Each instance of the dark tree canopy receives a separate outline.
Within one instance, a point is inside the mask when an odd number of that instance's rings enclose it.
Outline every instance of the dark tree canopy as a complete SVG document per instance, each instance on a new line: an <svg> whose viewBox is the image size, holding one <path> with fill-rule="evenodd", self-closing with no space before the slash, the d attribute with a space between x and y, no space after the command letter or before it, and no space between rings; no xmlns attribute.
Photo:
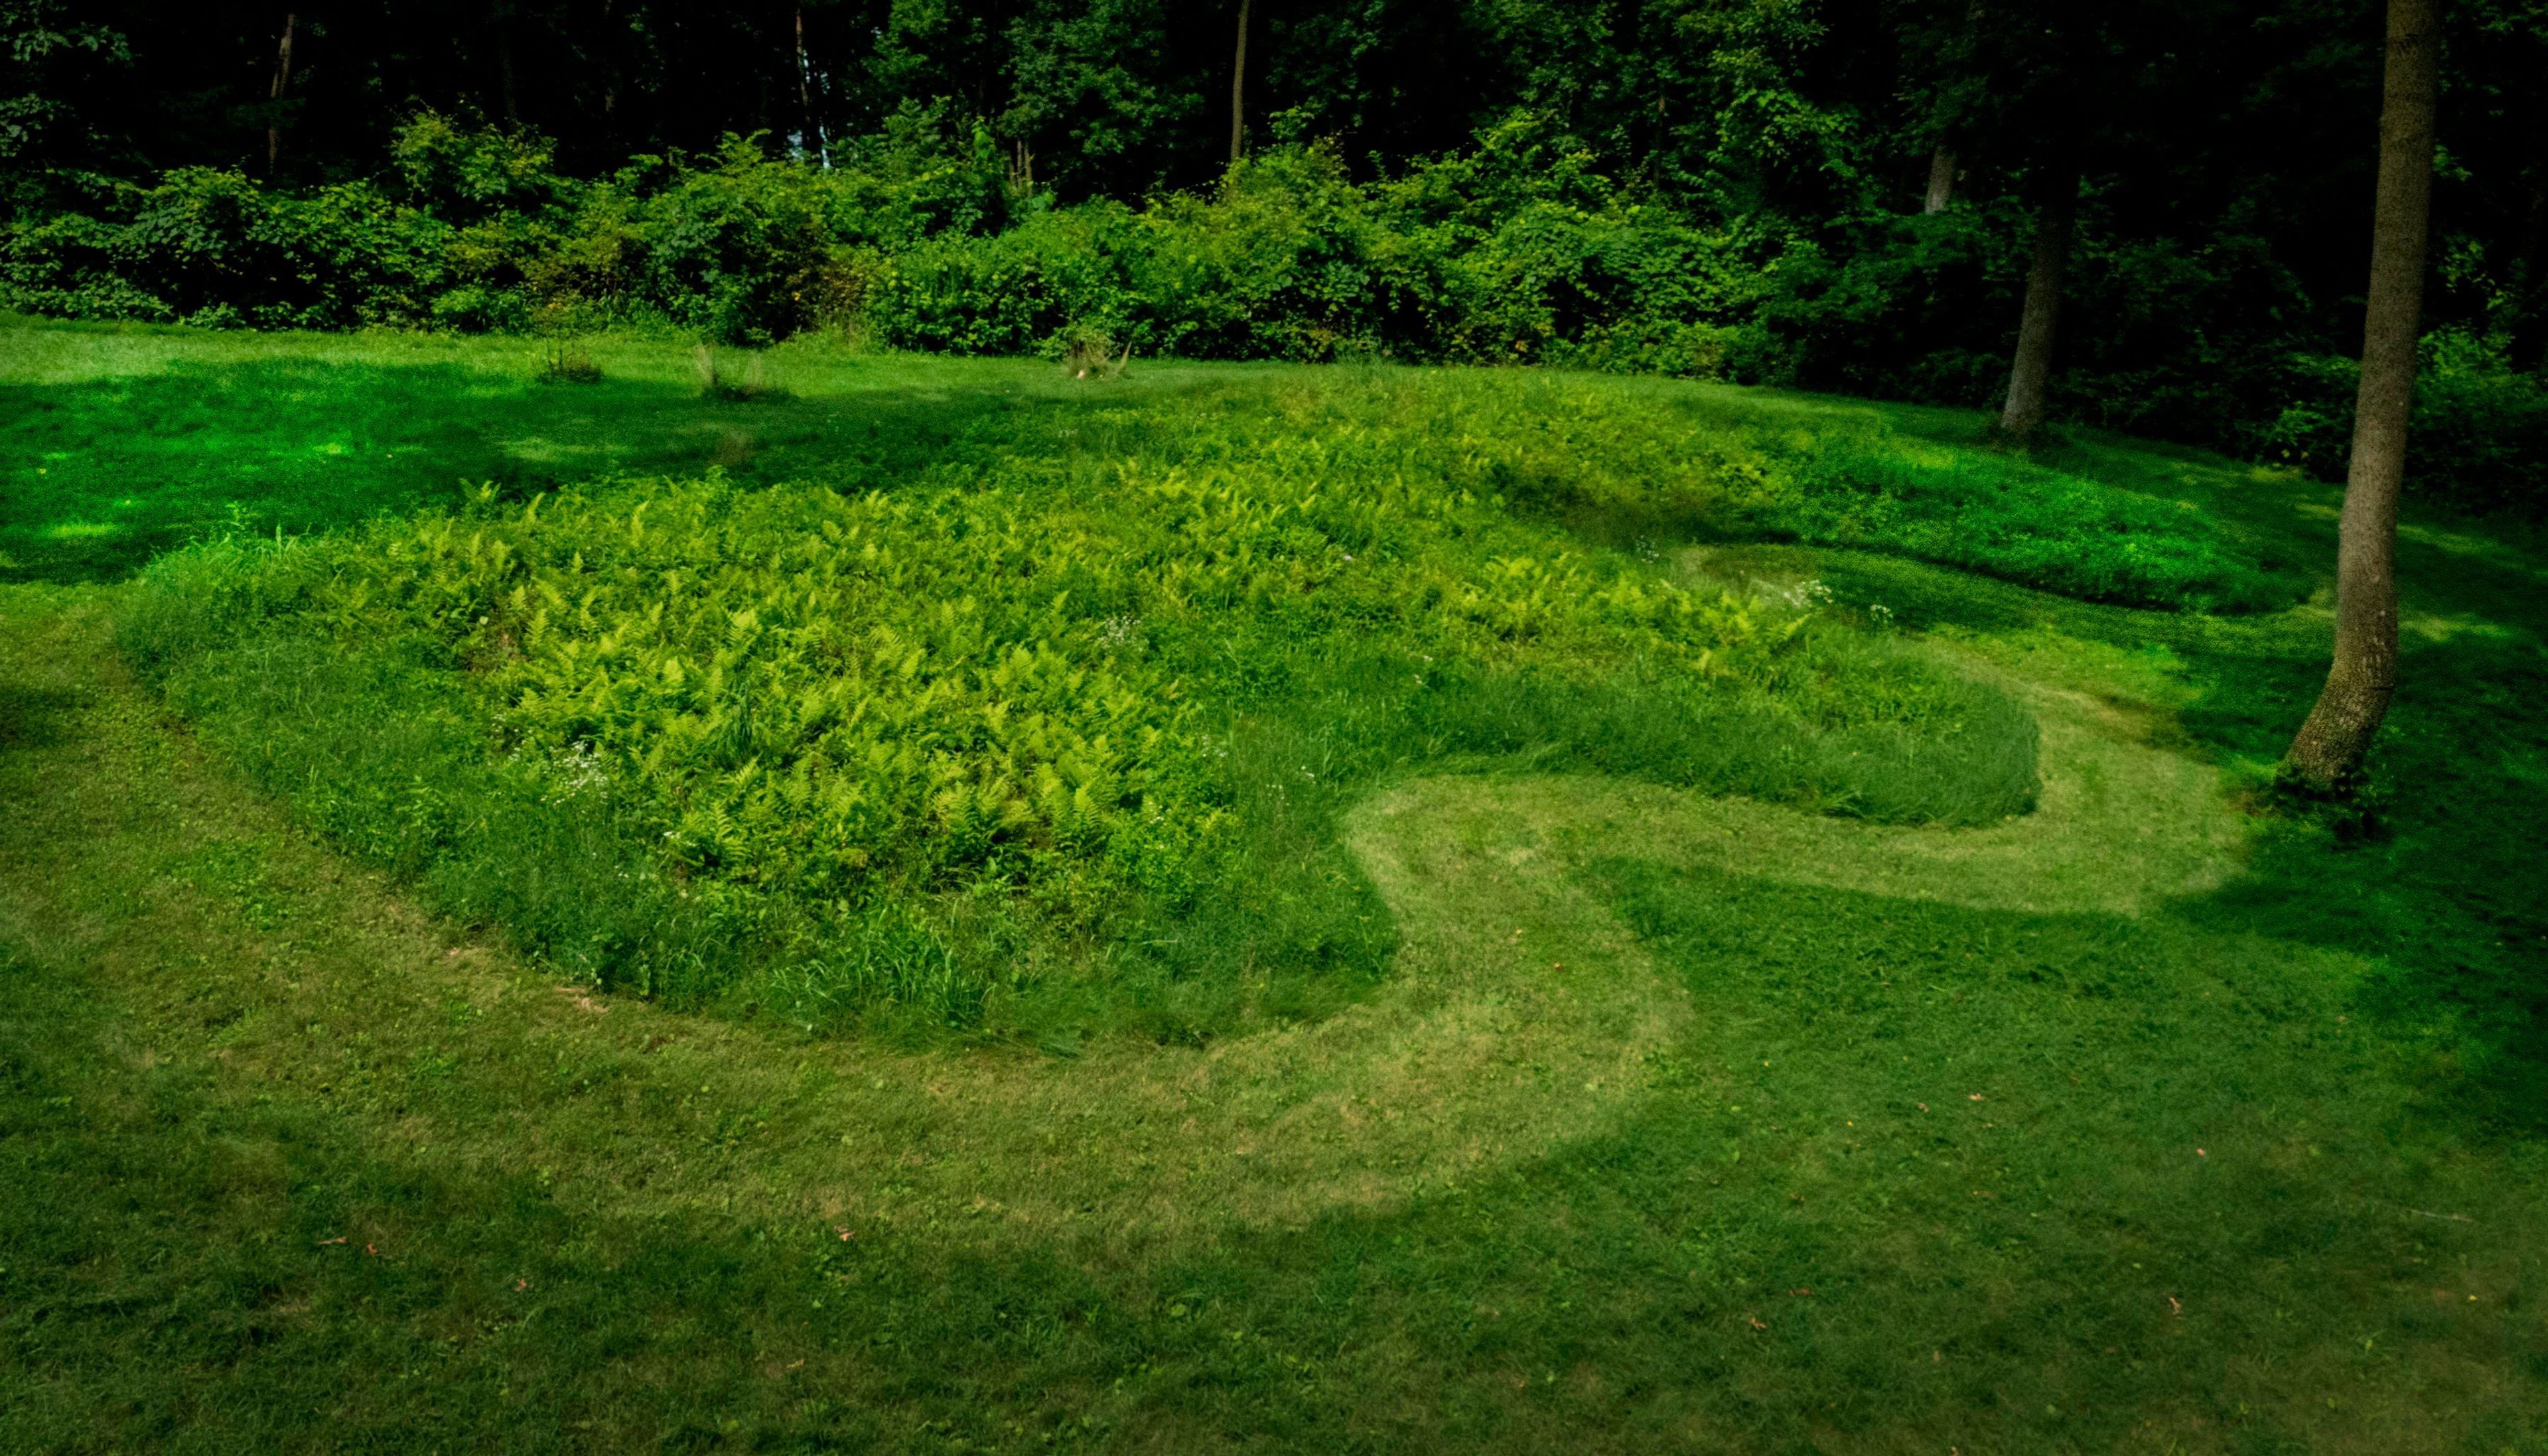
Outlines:
<svg viewBox="0 0 2548 1456"><path fill-rule="evenodd" d="M2023 190L2031 171L2076 159L2090 177L2092 226L2192 249L2249 250L2330 309L2360 293L2381 21L2367 0L2286 0L2262 9L2212 0L1260 0L1248 84L1251 138L1331 136L1354 167L1375 170L1451 149L1516 108L1547 115L1593 149L1606 170L1722 217L1774 213L1824 224L1858 210L1909 207L1938 144L1951 145L1971 198ZM281 175L303 183L378 173L393 130L420 106L551 136L567 172L603 173L634 153L711 149L725 134L760 135L774 150L802 143L808 108L827 138L870 134L903 107L936 105L981 124L1064 201L1208 184L1223 165L1234 5L1134 0L496 0L200 6L142 0L10 0L0 11L12 43L0 141L19 155L129 176L190 164L261 169L268 127L282 129ZM2547 18L2514 0L2454 7L2444 105L2440 216L2443 318L2511 303L2547 176ZM269 94L285 15L298 15L293 79L280 100Z"/></svg>
<svg viewBox="0 0 2548 1456"><path fill-rule="evenodd" d="M2340 474L2367 270L2383 27L2378 0L1250 0L1243 121L1251 148L1309 145L1347 183L1400 186L1410 227L1509 230L1528 205L1564 206L1653 236L1659 219L1740 265L1680 321L1752 327L1777 345L1724 365L1736 377L1995 407L2006 394L2035 221L2048 196L2075 197L2076 217L2049 375L2049 413L2248 449ZM934 208L981 229L1045 210L1210 193L1228 165L1235 0L499 0L183 6L155 0L0 0L0 149L16 218L130 215L132 191L185 168L225 169L277 194L365 181L407 198L393 142L420 112L515 138L561 179L654 176L737 152L846 164L923 138L1008 196ZM2519 372L2548 350L2548 13L2530 0L2467 0L2446 14L2427 306L2428 349ZM1687 237L1625 255L1591 243L1548 294L1553 327L1599 331L1628 272L1660 277ZM19 251L19 283L54 266L77 239L53 234ZM1331 335L1392 332L1378 297ZM294 30L289 83L278 84L278 46L288 18Z"/></svg>

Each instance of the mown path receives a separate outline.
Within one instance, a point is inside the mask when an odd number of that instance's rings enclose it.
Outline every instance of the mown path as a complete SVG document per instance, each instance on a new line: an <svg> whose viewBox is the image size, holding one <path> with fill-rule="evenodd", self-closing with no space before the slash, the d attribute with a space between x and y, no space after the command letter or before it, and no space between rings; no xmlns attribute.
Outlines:
<svg viewBox="0 0 2548 1456"><path fill-rule="evenodd" d="M1732 543L1688 548L1671 566L1838 599L2018 688L2046 735L2041 808L1978 831L1901 830L1589 777L1428 776L1389 783L1351 819L1352 846L1395 916L1402 949L1374 994L1329 1017L1196 1046L905 1048L588 994L314 841L134 686L109 643L119 588L31 585L115 578L233 506L300 528L447 498L454 477L534 483L728 460L742 477L865 487L932 469L959 436L1088 406L1034 364L797 355L796 401L750 409L688 398L681 352L623 340L598 391L536 391L504 341L57 335L34 330L25 362L0 617L0 1450L1591 1450L2537 1452L2548 1442L2548 747L2539 552L2516 531L2415 519L2402 533L2408 659L2380 769L2395 796L2367 836L2242 811L2324 672L2324 602L2244 618L2092 605L1891 556ZM2084 434L2054 451L2083 491L2135 491L2306 577L2331 557L2331 491L2208 456ZM1775 406L1805 430L1878 419L1955 457L1971 422L1936 411L1795 397ZM1592 382L1497 374L1458 385L1481 420L1522 420ZM1305 374L1159 366L1152 385L1331 387Z"/></svg>
<svg viewBox="0 0 2548 1456"><path fill-rule="evenodd" d="M1993 909L2132 913L2225 879L2240 833L2209 767L2130 740L2126 726L2077 693L2033 691L2046 731L2045 799L2036 813L1984 830L1892 828L1665 789L1578 779L1443 777L1388 788L1357 817L1351 840L1404 935L1395 976L1377 997L1319 1022L1234 1038L1208 1048L1107 1046L1066 1062L1009 1050L909 1052L699 1018L559 984L493 942L407 909L394 887L301 839L270 806L200 756L126 677L107 640L103 593L71 593L63 610L19 618L12 692L32 708L11 750L15 830L0 891L11 940L67 949L118 999L192 1020L155 1058L190 1041L228 1093L312 1088L396 1122L390 1137L462 1163L503 1167L520 1158L524 1135L579 1166L585 1196L875 1225L961 1225L995 1241L1039 1240L1076 1226L1112 1240L1201 1236L1224 1225L1301 1225L1338 1207L1385 1207L1606 1130L1645 1092L1648 1058L1685 1035L1689 1004L1576 872L1584 862L1626 855L1790 881ZM488 1124L482 1111L570 1063L611 1089L605 1117ZM659 1152L735 1109L751 1109L753 1154L666 1162ZM175 1013L170 997L224 1002L211 1014ZM428 1096L410 1074L420 1061L436 1066Z"/></svg>
<svg viewBox="0 0 2548 1456"><path fill-rule="evenodd" d="M1097 1046L1073 1060L1011 1049L906 1051L591 996L404 902L395 886L312 843L190 742L127 678L108 644L109 589L11 589L0 616L0 1117L8 1232L0 1235L0 1432L24 1449L449 1447L1585 1449L2246 1449L2261 1438L2325 1450L2515 1449L2548 1418L2535 1283L2548 1221L2533 1144L2456 1133L2450 1093L2347 1014L2375 967L2342 949L2204 930L2181 914L2235 884L2250 834L2209 764L2151 744L2147 722L2075 688L2020 682L2046 731L2041 810L1980 831L1898 830L1592 779L1438 777L1397 783L1356 816L1352 843L1399 918L1404 949L1381 994L1327 1020L1191 1048Z"/></svg>

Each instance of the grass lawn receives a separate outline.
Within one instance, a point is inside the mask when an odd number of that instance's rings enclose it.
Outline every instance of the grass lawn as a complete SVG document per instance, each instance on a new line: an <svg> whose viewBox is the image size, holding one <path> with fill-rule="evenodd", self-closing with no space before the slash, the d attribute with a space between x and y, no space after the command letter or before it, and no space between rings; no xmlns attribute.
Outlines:
<svg viewBox="0 0 2548 1456"><path fill-rule="evenodd" d="M38 1450L426 1449L2548 1452L2548 596L2535 541L2440 519L2406 528L2406 661L2369 828L2258 817L2246 806L2323 674L2334 492L2205 456L2087 434L2011 463L1956 413L1643 381L1492 373L1155 367L1096 390L1034 362L875 358L799 345L767 364L784 398L702 400L682 345L605 339L598 386L539 384L534 346L494 340L264 337L15 325L0 343L0 1448ZM952 966L1015 956L971 1019L787 1016L761 961L694 995L616 980L532 900L487 888L556 868L500 856L565 845L626 877L581 897L826 913L757 838L676 868L640 836L697 795L641 759L603 760L617 818L503 776L537 733L472 625L376 565L458 531L594 565L655 485L623 480L563 525L549 484L720 469L737 510L795 481L959 513L987 500L1146 566L1115 586L1153 635L1119 660L1121 604L1043 627L1073 671L1158 669L1193 705L1191 802L1227 808L1235 898L1176 900L1063 832L873 877L878 902L925 904ZM1165 546L1118 493L1125 474L1176 469L1249 503L1313 477L1337 497L1423 504L1356 527L1304 509L1239 553L1200 530ZM1573 561L1580 590L1748 604L1746 633L1803 623L1755 663L1717 617L1625 622L1542 583L1454 632L1430 613L1524 558ZM1187 559L1325 563L1348 527L1386 545L1388 572L1190 609L1145 592ZM1318 670L1346 630L1294 598L1356 604L1357 663L1466 654L1457 692ZM1614 693L1659 652L1734 654L1701 697ZM1247 955L1122 951L1138 929L1248 929ZM2005 709L2031 720L2024 793L1968 740ZM464 804L440 820L360 784L393 775ZM175 549L228 521L305 545ZM1014 937L972 933L1012 899L1042 907ZM1514 599L1539 602L1531 631L1490 630ZM387 701L443 726L373 723Z"/></svg>

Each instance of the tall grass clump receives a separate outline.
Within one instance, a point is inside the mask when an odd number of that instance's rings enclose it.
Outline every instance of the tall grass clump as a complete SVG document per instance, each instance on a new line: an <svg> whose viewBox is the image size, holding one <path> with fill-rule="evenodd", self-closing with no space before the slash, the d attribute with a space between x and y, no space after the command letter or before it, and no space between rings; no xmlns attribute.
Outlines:
<svg viewBox="0 0 2548 1456"><path fill-rule="evenodd" d="M551 341L543 352L540 378L544 383L562 385L586 385L598 383L603 379L602 371L586 346L579 342L561 339Z"/></svg>

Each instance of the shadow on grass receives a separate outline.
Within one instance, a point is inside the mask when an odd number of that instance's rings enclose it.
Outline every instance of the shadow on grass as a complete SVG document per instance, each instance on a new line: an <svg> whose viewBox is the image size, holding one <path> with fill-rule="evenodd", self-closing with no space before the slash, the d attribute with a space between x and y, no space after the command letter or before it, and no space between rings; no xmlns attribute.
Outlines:
<svg viewBox="0 0 2548 1456"><path fill-rule="evenodd" d="M74 692L29 687L22 684L0 682L0 753L56 747L65 740L63 719L80 704L80 696Z"/></svg>
<svg viewBox="0 0 2548 1456"><path fill-rule="evenodd" d="M113 581L164 551L224 526L301 532L459 500L463 489L487 481L519 493L614 473L694 473L714 465L743 481L811 480L854 491L885 487L923 472L968 434L1016 410L1034 415L1076 407L1073 401L988 389L916 388L742 401L710 398L675 385L622 380L563 388L442 364L394 365L283 359L213 366L180 363L163 373L66 385L0 385L0 581Z"/></svg>
<svg viewBox="0 0 2548 1456"><path fill-rule="evenodd" d="M2264 822L2244 876L2185 912L2220 931L2248 932L2362 956L2380 967L2360 996L2361 1009L2429 1039L2428 1092L2443 1106L2499 1132L2548 1129L2548 874L2539 871L2539 846L2548 843L2548 727L2536 707L2548 694L2548 592L2521 554L2465 536L2447 519L2412 520L2399 555L2405 623L2399 690L2370 765L2380 801L2379 833L2347 844L2314 824ZM2315 701L2327 668L2331 627L2321 611L2233 620L2097 606L1856 554L1826 553L1819 565L1845 601L1885 603L1905 625L2016 636L2041 628L2161 665L2179 698L2151 728L2259 784ZM2276 531L2332 566L2333 520L2288 510Z"/></svg>
<svg viewBox="0 0 2548 1456"><path fill-rule="evenodd" d="M377 1131L390 1110L285 1077L248 1085L207 1074L213 1034L135 1019L94 973L0 945L0 1234L13 1296L0 1346L48 1379L48 1401L11 1412L29 1448L129 1445L182 1417L197 1437L245 1448L429 1429L454 1445L864 1448L912 1429L995 1446L1025 1428L1062 1448L1666 1450L1696 1428L1727 1449L1905 1448L1988 1439L2007 1449L2104 1448L2150 1431L2235 1432L2238 1450L2301 1450L2395 1433L2506 1447L2530 1426L2539 1372L2506 1362L2538 1316L2489 1282L2525 1255L2522 1192L2502 1156L2448 1157L2449 1130L2405 1119L2378 1042L2306 956L2263 956L2166 917L2011 914L1614 861L1588 875L1702 1008L1690 1039L1655 1060L1647 1108L1624 1128L1408 1206L1155 1247L1066 1227L1002 1237L996 1222L809 1213L788 1201L700 1202L675 1177L581 1200L550 1183L625 1177L631 1148L695 1139L689 1063L548 1041L398 1076L398 1116L522 1120L558 1134L509 1159L472 1159ZM738 1134L743 1169L791 1156L785 1108L775 1134ZM587 1079L611 1087L625 1128L595 1139ZM385 1046L442 1032L438 1019L381 1027ZM2354 1329L2380 1330L2379 1361L2354 1352ZM2476 1367L2502 1373L2472 1393L2452 1385Z"/></svg>
<svg viewBox="0 0 2548 1456"><path fill-rule="evenodd" d="M2548 839L2548 743L2536 707L2548 694L2548 661L2536 639L2460 637L2407 645L2399 692L2373 765L2380 791L2380 833L2349 846L2313 826L2275 823L2261 838L2246 875L2189 913L2223 930L2235 928L2376 957L2380 969L2361 997L2364 1008L2391 1022L2426 1024L2433 1039L2427 1068L2430 1095L2504 1133L2548 1131L2548 880L2539 856ZM2252 658L2226 664L2182 722L2200 744L2261 757L2277 754L2316 696L2325 670L2320 661Z"/></svg>

